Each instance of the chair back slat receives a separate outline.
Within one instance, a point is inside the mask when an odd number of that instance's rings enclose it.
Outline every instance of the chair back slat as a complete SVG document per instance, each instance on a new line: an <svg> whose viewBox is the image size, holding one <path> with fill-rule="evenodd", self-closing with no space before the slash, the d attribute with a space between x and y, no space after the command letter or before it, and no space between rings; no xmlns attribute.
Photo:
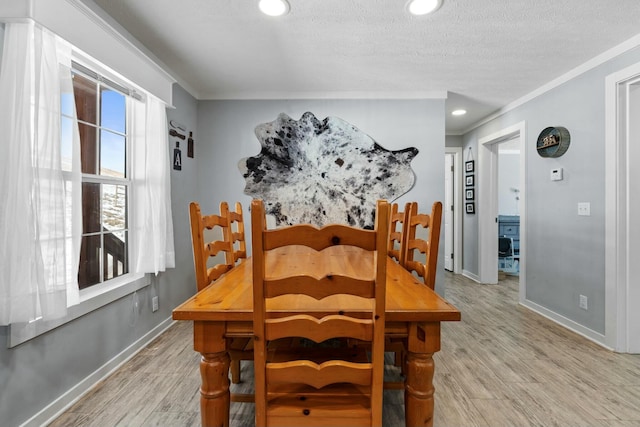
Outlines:
<svg viewBox="0 0 640 427"><path fill-rule="evenodd" d="M291 362L287 363L273 364L267 368L266 379L268 383L274 384L286 384L291 383L291 378L294 378L301 383L307 384L317 389L336 383L350 383L360 385L366 385L371 384L372 376L372 365L369 363L354 363L338 361L325 362L321 365L308 361L304 360L299 362Z"/></svg>
<svg viewBox="0 0 640 427"><path fill-rule="evenodd" d="M309 224L299 224L292 226L271 230L264 237L264 250L270 250L279 247L290 245L300 245L309 247L314 249L320 251L329 247L338 245L359 247L365 250L374 250L376 246L376 231L360 229L335 224L329 225L319 228Z"/></svg>
<svg viewBox="0 0 640 427"><path fill-rule="evenodd" d="M264 283L265 289L265 297L270 298L287 294L304 294L319 300L331 295L338 293L358 296L362 298L371 298L375 297L375 279L359 279L347 276L337 275L325 276L319 279L310 276L302 275L294 275L294 276L278 279L265 279Z"/></svg>
<svg viewBox="0 0 640 427"><path fill-rule="evenodd" d="M346 319L341 315L329 315L319 319L310 315L303 314L287 318L266 319L266 334L267 340L273 340L288 337L301 337L306 338L318 343L329 339L338 336L366 341L371 341L373 338L373 322L369 319ZM359 329L356 325L360 325Z"/></svg>

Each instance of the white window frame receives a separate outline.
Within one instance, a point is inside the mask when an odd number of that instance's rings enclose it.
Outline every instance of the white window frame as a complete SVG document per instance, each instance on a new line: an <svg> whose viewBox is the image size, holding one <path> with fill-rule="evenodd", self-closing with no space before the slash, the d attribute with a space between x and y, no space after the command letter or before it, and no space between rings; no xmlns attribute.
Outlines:
<svg viewBox="0 0 640 427"><path fill-rule="evenodd" d="M129 272L120 276L80 290L80 299L78 304L68 307L66 316L54 320L46 321L39 318L26 323L14 323L9 326L7 341L7 347L11 348L76 319L150 285L150 274L136 273L131 272L131 255L135 238L134 231L128 225L127 251L128 249ZM115 72L79 51L74 50L72 57L73 61L87 68L125 88L130 88L132 92L127 98L127 119L129 124L132 116L131 97L141 99L144 92L131 82ZM129 186L127 215L130 221L134 214L133 192ZM126 166L128 180L130 181L132 164L128 160ZM131 150L130 141L127 141L126 159L131 159Z"/></svg>

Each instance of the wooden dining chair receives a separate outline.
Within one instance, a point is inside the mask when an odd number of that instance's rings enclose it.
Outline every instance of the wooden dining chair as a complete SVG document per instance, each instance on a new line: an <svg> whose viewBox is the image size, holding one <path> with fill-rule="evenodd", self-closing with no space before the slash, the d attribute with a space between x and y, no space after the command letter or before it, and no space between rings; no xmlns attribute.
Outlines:
<svg viewBox="0 0 640 427"><path fill-rule="evenodd" d="M396 260L396 262L400 262L401 258L401 253L403 245L403 229L407 214L408 214L407 209L410 203L407 203L404 211L399 211L399 207L398 203L392 203L391 208L389 226L389 238L388 255L392 258Z"/></svg>
<svg viewBox="0 0 640 427"><path fill-rule="evenodd" d="M404 210L400 212L398 203L393 203L390 208L389 237L388 256L392 258L399 263L401 262L401 254L403 249L404 239L404 227L408 214L410 203L407 203ZM400 367L404 374L403 357L405 349L404 339L400 338L387 338L385 344L385 352L390 352L394 353L394 362L395 366ZM403 388L403 384L397 383L385 383L385 388Z"/></svg>
<svg viewBox="0 0 640 427"><path fill-rule="evenodd" d="M227 233L225 239L230 242L230 251L226 253L226 260L228 264L235 266L247 258L244 219L242 206L240 202L236 202L233 210L229 209L228 203L223 201L220 206L220 212L228 217L228 226L225 231ZM253 339L237 337L229 340L227 347L230 357L230 370L232 383L237 384L241 382L241 361L248 361L253 360ZM237 399L243 401L247 401L244 399Z"/></svg>
<svg viewBox="0 0 640 427"><path fill-rule="evenodd" d="M422 214L418 212L418 205L415 201L410 204L408 218L405 224L405 237L404 246L401 263L407 270L414 271L423 279L424 283L432 289L434 289L437 270L437 262L440 234L442 214L442 203L438 201L433 203L432 207L431 214ZM420 228L429 233L427 239L423 239L417 236L417 230ZM415 251L419 251L424 257L424 262L416 258Z"/></svg>
<svg viewBox="0 0 640 427"><path fill-rule="evenodd" d="M417 201L405 204L402 244L402 248L400 256L400 264L409 271L415 271L431 289L434 289L437 269L437 258L440 233L442 210L442 202L433 202L431 215L419 214ZM385 351L394 353L394 365L401 367L401 372L405 375L406 345L406 338L402 337L394 338L390 337L385 344ZM404 382L385 382L385 389L404 389ZM428 230L428 236L427 240L417 237L417 230L420 226L422 229L421 234ZM423 263L415 258L416 249L425 256L425 262Z"/></svg>
<svg viewBox="0 0 640 427"><path fill-rule="evenodd" d="M232 248L228 236L229 221L228 216L228 207L225 211L221 203L221 214L202 215L200 205L196 202L190 202L190 217L192 244L197 291L200 291L216 280L234 266L230 263ZM210 265L213 259L218 259L217 263Z"/></svg>
<svg viewBox="0 0 640 427"><path fill-rule="evenodd" d="M382 408L384 345L386 268L387 258L389 207L387 201L378 201L375 230L364 230L342 225L330 225L319 229L310 225L299 225L267 230L262 200L254 200L251 205L254 309L253 320L254 330L255 406L257 426L341 426L382 425ZM319 343L329 339L344 338L370 342L370 359L363 347L329 348L320 346L278 347L268 352L267 343L273 340L299 337ZM327 248L339 245L355 246L372 253L373 264L358 272L343 266L343 256L325 256ZM339 311L312 316L313 307L322 299L337 294L353 295L347 298L367 300L360 312L352 313ZM321 252L306 266L288 265L285 256L277 256L269 251L292 245L303 245ZM287 305L286 314L268 309L275 303L274 299L294 293L297 304Z"/></svg>
<svg viewBox="0 0 640 427"><path fill-rule="evenodd" d="M246 254L242 208L240 203L235 203L235 211L230 211L227 202L220 202L220 214L202 215L198 202L190 202L190 216L193 252L197 291L201 291L235 266L238 261L246 258ZM227 346L229 350L231 379L234 384L241 382L241 360L253 360L253 343L250 338L230 338ZM213 259L218 259L217 263L210 265ZM238 396L238 400L248 400Z"/></svg>

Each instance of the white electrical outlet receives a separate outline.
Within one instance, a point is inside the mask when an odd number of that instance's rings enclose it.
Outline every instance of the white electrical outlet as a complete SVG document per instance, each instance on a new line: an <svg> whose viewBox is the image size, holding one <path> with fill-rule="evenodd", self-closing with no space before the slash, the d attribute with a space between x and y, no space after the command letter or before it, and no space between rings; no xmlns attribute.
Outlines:
<svg viewBox="0 0 640 427"><path fill-rule="evenodd" d="M581 216L590 216L590 202L579 202L578 205L578 215Z"/></svg>
<svg viewBox="0 0 640 427"><path fill-rule="evenodd" d="M588 300L587 296L583 295L580 295L579 298L579 306L581 309L588 310Z"/></svg>
<svg viewBox="0 0 640 427"><path fill-rule="evenodd" d="M158 310L159 308L159 298L158 296L154 296L152 299L152 311L154 312Z"/></svg>

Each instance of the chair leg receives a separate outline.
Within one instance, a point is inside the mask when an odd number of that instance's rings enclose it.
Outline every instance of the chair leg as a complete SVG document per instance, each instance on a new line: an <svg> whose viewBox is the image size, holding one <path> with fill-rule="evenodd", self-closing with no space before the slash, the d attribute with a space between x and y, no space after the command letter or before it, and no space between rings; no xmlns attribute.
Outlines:
<svg viewBox="0 0 640 427"><path fill-rule="evenodd" d="M237 384L240 383L240 375L241 367L240 362L242 362L238 359L234 359L230 361L230 363L231 379L233 384Z"/></svg>
<svg viewBox="0 0 640 427"><path fill-rule="evenodd" d="M398 367L402 367L402 355L400 351L396 351L394 354L395 358L394 359L394 366Z"/></svg>

